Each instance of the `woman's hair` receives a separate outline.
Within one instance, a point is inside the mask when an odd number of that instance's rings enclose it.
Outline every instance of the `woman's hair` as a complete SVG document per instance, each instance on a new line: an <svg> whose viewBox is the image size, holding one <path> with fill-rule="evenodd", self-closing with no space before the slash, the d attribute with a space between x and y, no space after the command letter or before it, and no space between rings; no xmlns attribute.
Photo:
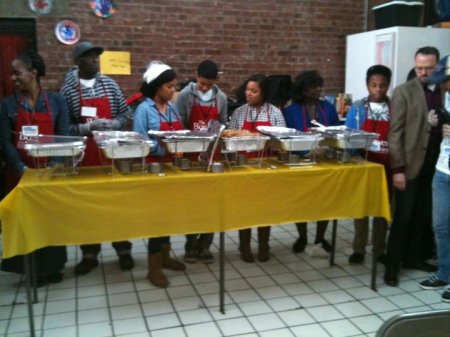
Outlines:
<svg viewBox="0 0 450 337"><path fill-rule="evenodd" d="M254 74L256 75L252 75L250 78L249 77L245 83L245 87L246 89L248 83L251 82L256 82L258 85L260 89L263 102L266 102L269 92L269 82L268 77L265 76L261 74Z"/></svg>
<svg viewBox="0 0 450 337"><path fill-rule="evenodd" d="M149 97L153 99L155 96L159 87L160 87L164 84L173 81L177 77L176 73L171 69L168 69L163 72L157 77L152 81L149 83L143 82L141 86L140 91L145 97Z"/></svg>
<svg viewBox="0 0 450 337"><path fill-rule="evenodd" d="M391 81L392 71L387 67L383 65L375 65L370 67L369 67L366 74L366 84L368 84L371 76L375 75L379 75L384 76L387 81L389 85Z"/></svg>
<svg viewBox="0 0 450 337"><path fill-rule="evenodd" d="M308 88L314 87L318 87L318 86L322 87L324 83L324 80L317 70L307 70L302 72L294 79L293 94L293 99L295 102L302 103L304 102L306 98L305 95Z"/></svg>
<svg viewBox="0 0 450 337"><path fill-rule="evenodd" d="M20 61L30 70L36 70L37 74L37 79L39 83L40 76L41 77L45 76L46 72L46 68L45 63L41 55L36 52L32 50L29 50L17 56L15 59Z"/></svg>

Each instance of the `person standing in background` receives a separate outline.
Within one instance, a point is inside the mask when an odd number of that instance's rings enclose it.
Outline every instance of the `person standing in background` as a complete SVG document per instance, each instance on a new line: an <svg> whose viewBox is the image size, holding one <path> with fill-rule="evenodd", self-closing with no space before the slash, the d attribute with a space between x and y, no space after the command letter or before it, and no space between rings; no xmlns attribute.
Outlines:
<svg viewBox="0 0 450 337"><path fill-rule="evenodd" d="M440 152L436 167L432 185L433 215L433 225L436 239L438 268L436 272L419 284L421 288L427 290L435 290L445 287L441 297L444 302L450 302L450 200L450 112L446 106L447 100L444 103L436 112L431 110L428 116L428 121L432 127L442 127L443 137L440 147ZM450 92L450 55L446 55L439 63L435 71L427 80L427 82L440 85L442 91L446 93Z"/></svg>
<svg viewBox="0 0 450 337"><path fill-rule="evenodd" d="M291 105L283 109L283 113L287 127L296 129L300 131L307 131L314 126L310 121L315 120L326 126L332 126L339 125L339 118L335 106L327 101L320 98L321 96L324 80L320 73L314 70L307 70L300 73L294 80L293 93L293 101ZM326 241L324 237L328 224L328 220L317 221L315 244L320 246L319 248L327 253L331 251L331 245ZM304 251L307 244L307 222L298 222L296 225L299 236L292 248L294 253L300 253Z"/></svg>
<svg viewBox="0 0 450 337"><path fill-rule="evenodd" d="M103 51L102 47L94 46L88 41L78 42L73 51L73 61L79 68L71 70L66 76L61 91L67 102L70 120L70 130L72 135L81 136L88 136L88 141L82 166L95 166L104 164L104 160L92 136L92 131L120 130L126 125L128 109L124 96L118 85L113 79L99 73L99 56ZM85 275L98 266L98 255L101 249L101 244L80 245L82 252L82 261L75 266L75 275ZM131 255L132 242L127 241L111 243L119 258L119 265L122 270L131 270L134 266L134 261Z"/></svg>
<svg viewBox="0 0 450 337"><path fill-rule="evenodd" d="M198 65L196 82L190 82L180 93L177 99L177 107L184 124L189 129L194 131L207 130L209 121L214 120L218 120L221 124L225 125L227 121L227 97L219 88L216 83L218 75L218 67L213 61L205 60ZM185 262L190 263L194 263L199 259L205 263L213 263L213 256L210 250L214 235L214 233L203 233L201 234L190 234L186 235L185 253Z"/></svg>
<svg viewBox="0 0 450 337"><path fill-rule="evenodd" d="M367 159L374 162L380 163L384 166L389 185L388 190L391 192L388 149L388 143L387 138L389 129L390 113L389 100L387 93L390 84L392 73L388 67L381 65L375 65L368 68L366 75L366 83L369 95L365 98L354 103L346 116L346 126L350 128L363 130L380 134L378 139L372 142L368 150ZM368 242L369 224L369 219L366 217L361 219L355 219L354 226L353 252L349 258L349 263L354 264L362 263L365 257L365 248ZM384 260L383 256L385 249L385 240L388 224L386 219L381 217L373 217L373 235L372 239L373 249L373 254L382 261Z"/></svg>
<svg viewBox="0 0 450 337"><path fill-rule="evenodd" d="M19 148L18 144L25 137L31 137L39 135L54 135L67 136L69 132L69 119L65 100L60 94L47 92L41 86L40 78L46 74L46 66L42 57L34 51L28 51L16 57L12 63L13 72L11 78L14 83L16 90L14 94L5 98L0 105L0 138L2 154L6 162L7 192L11 190L17 185L25 170L36 166L36 158L29 157L25 150ZM62 271L67 260L66 247L62 246L41 248L31 254L35 262L37 281L37 286L43 286L49 283L57 283L62 281L63 277ZM23 256L16 256L2 260L1 270L24 274Z"/></svg>
<svg viewBox="0 0 450 337"><path fill-rule="evenodd" d="M384 281L388 286L398 286L398 274L401 267L408 269L416 269L431 272L435 271L436 267L426 262L432 241L428 234L432 232L431 210L432 206L431 193L431 186L439 151L442 134L440 128L430 126L427 121L427 117L430 110L437 109L441 103L441 92L439 86L427 84L427 79L435 68L439 59L439 51L433 47L422 47L415 52L415 69L417 77L399 86L394 90L391 107L391 120L388 137L389 143L389 157L394 189L394 212L387 247Z"/></svg>

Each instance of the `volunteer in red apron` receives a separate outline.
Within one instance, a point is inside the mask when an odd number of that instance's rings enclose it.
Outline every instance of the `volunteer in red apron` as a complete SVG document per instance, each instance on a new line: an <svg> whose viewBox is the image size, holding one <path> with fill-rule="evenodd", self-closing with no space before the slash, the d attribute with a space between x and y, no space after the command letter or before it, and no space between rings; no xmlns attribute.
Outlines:
<svg viewBox="0 0 450 337"><path fill-rule="evenodd" d="M138 132L146 137L149 137L148 130L162 131L179 130L184 129L176 107L171 101L177 86L176 74L169 66L158 61L155 61L150 63L143 76L143 82L140 90L146 99L136 108L133 123L134 131ZM150 238L148 242L148 273L147 278L152 284L158 287L168 287L169 281L163 272L163 268L181 271L185 270L185 265L177 260L170 257L170 252L171 248L169 236L162 237ZM164 156L166 153L164 149L158 145L151 149L152 156Z"/></svg>
<svg viewBox="0 0 450 337"><path fill-rule="evenodd" d="M196 75L196 80L189 83L182 89L176 101L177 107L183 122L189 130L199 131L203 130L207 130L209 122L212 120L219 121L222 125L226 125L227 121L228 105L226 96L216 83L218 76L218 67L212 60L204 60L198 65ZM186 235L185 253L184 260L188 263L194 263L199 260L205 263L212 263L214 259L210 249L214 237L214 233L203 233L199 234L190 234ZM220 160L221 154L220 148L214 154L214 160ZM191 154L192 160L198 160L198 154Z"/></svg>
<svg viewBox="0 0 450 337"><path fill-rule="evenodd" d="M262 75L253 75L247 80L245 92L247 103L235 110L231 118L228 128L235 130L247 130L253 132L257 132L257 126L272 126L285 127L286 125L281 111L273 105L267 102L267 97L269 89L269 85L268 78ZM269 246L270 226L258 227L258 260L262 262L269 260L270 256L269 251ZM242 260L246 262L254 262L254 257L250 246L251 234L251 229L239 230L239 246Z"/></svg>
<svg viewBox="0 0 450 337"><path fill-rule="evenodd" d="M339 125L339 118L334 105L325 100L321 99L322 90L324 83L323 77L316 70L307 70L300 73L294 80L293 93L293 100L291 105L282 110L285 118L286 124L289 128L294 128L300 131L309 131L311 127L315 126L310 122L314 119L326 126L330 126ZM331 250L331 245L324 238L328 223L328 220L317 221L315 241L314 242L317 248L317 256L326 256ZM307 223L299 221L296 225L299 236L292 248L294 253L300 253L304 251L307 244Z"/></svg>
<svg viewBox="0 0 450 337"><path fill-rule="evenodd" d="M389 192L392 190L388 160L388 142L387 140L389 128L390 114L389 101L387 94L391 78L391 71L388 67L381 65L374 65L367 70L366 79L366 83L369 95L365 98L354 103L350 109L346 117L346 126L351 128L360 129L365 131L379 133L378 139L372 142L368 150L367 159L384 165L387 177ZM363 263L365 256L365 250L368 240L369 227L368 218L355 219L354 226L355 230L353 244L353 252L349 258L349 263L356 264ZM386 243L387 222L384 218L374 217L373 222L374 227L372 240L373 248L373 254L383 261Z"/></svg>
<svg viewBox="0 0 450 337"><path fill-rule="evenodd" d="M32 50L17 56L12 63L13 72L12 79L16 88L15 94L6 98L2 101L0 109L1 141L2 155L6 162L8 191L14 188L27 168L34 168L37 163L36 158L30 158L23 149L26 140L39 134L46 135L69 135L69 120L65 101L61 95L44 91L40 85L40 78L45 75L45 63L41 56ZM62 270L67 259L65 247L47 247L33 252L36 268L38 286L42 286L48 283L59 283L63 278ZM23 256L18 256L2 260L1 270L19 273L23 273ZM50 165L51 158L45 158L38 164L43 165Z"/></svg>
<svg viewBox="0 0 450 337"><path fill-rule="evenodd" d="M82 166L95 166L108 164L97 146L92 135L92 131L120 130L127 124L127 115L129 111L124 97L117 83L109 77L99 73L99 55L103 52L103 48L93 45L86 40L77 44L73 50L73 59L77 67L69 72L66 76L61 91L67 102L70 120L70 133L79 136L88 136L88 141ZM82 260L75 266L75 275L85 275L98 266L98 255L101 249L101 244L80 245L83 255ZM132 244L128 241L121 241L111 243L119 258L119 267L123 270L131 270L134 266L134 261L131 255Z"/></svg>

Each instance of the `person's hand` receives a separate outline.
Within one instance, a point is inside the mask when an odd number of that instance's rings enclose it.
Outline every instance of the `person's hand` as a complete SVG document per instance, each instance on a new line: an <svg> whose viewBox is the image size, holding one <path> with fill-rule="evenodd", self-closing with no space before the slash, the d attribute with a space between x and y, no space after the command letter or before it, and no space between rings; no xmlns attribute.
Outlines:
<svg viewBox="0 0 450 337"><path fill-rule="evenodd" d="M435 110L433 109L431 109L428 113L428 121L431 126L436 127L438 124L438 115L437 115Z"/></svg>
<svg viewBox="0 0 450 337"><path fill-rule="evenodd" d="M90 123L90 131L100 131L111 130L111 120L102 118L98 118L100 119L96 119L91 122Z"/></svg>
<svg viewBox="0 0 450 337"><path fill-rule="evenodd" d="M394 174L393 175L393 184L395 188L401 191L404 191L406 188L406 177L405 173L396 173Z"/></svg>
<svg viewBox="0 0 450 337"><path fill-rule="evenodd" d="M443 136L443 137L448 138L450 138L450 125L448 124L443 124L442 130Z"/></svg>

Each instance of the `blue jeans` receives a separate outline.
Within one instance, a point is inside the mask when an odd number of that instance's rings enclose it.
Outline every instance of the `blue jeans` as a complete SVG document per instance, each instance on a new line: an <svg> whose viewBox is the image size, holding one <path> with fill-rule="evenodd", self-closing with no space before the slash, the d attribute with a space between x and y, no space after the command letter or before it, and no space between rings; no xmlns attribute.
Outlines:
<svg viewBox="0 0 450 337"><path fill-rule="evenodd" d="M433 192L433 223L435 234L437 249L438 265L438 269L435 276L440 280L445 281L450 283L450 176L440 171L436 171L433 180L432 188Z"/></svg>

